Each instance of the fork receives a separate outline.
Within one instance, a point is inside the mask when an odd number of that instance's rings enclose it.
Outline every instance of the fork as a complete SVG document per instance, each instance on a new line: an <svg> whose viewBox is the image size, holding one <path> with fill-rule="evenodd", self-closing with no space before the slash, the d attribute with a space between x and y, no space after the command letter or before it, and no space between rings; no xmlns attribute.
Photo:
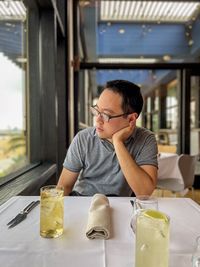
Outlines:
<svg viewBox="0 0 200 267"><path fill-rule="evenodd" d="M10 227L8 228L11 228L15 226L25 219L26 218L28 213L36 206L38 205L40 201L38 199L37 201L33 201L29 204L18 214L10 221L6 224Z"/></svg>

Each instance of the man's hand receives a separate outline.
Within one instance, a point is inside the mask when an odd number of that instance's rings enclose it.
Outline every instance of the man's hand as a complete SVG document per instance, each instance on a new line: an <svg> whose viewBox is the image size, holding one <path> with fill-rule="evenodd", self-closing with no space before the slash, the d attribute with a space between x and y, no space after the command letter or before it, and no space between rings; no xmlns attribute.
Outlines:
<svg viewBox="0 0 200 267"><path fill-rule="evenodd" d="M112 139L113 143L118 141L119 142L123 142L129 138L132 134L134 131L136 124L135 126L135 122L131 121L127 127L121 129L115 133L113 134Z"/></svg>

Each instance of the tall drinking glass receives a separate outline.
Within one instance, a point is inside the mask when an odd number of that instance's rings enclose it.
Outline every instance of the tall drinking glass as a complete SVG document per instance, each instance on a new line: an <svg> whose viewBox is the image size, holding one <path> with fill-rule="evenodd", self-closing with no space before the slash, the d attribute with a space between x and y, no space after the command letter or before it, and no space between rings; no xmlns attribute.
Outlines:
<svg viewBox="0 0 200 267"><path fill-rule="evenodd" d="M51 185L49 186L45 186L40 189L41 202L40 211L40 235L43 237L50 238L54 238L59 236L63 233L64 217L64 190L62 187L58 187L55 185Z"/></svg>
<svg viewBox="0 0 200 267"><path fill-rule="evenodd" d="M169 243L169 217L165 214L161 212L156 210L147 209L142 211L137 215L136 230L136 239L135 262L135 267L142 267L146 266L151 267L168 267Z"/></svg>

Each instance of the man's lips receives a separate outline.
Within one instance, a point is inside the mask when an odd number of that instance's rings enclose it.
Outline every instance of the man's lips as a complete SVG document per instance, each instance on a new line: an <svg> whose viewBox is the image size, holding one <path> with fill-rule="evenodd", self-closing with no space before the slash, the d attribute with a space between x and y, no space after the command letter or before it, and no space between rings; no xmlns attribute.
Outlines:
<svg viewBox="0 0 200 267"><path fill-rule="evenodd" d="M97 126L96 127L96 131L101 132L103 131L103 129Z"/></svg>

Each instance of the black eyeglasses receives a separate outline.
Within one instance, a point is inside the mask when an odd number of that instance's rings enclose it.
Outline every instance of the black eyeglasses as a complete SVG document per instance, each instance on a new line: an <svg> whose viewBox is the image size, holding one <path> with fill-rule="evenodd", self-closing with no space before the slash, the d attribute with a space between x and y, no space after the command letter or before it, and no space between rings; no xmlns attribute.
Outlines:
<svg viewBox="0 0 200 267"><path fill-rule="evenodd" d="M94 106L90 107L90 110L93 116L97 116L101 115L100 116L104 122L109 122L110 119L117 118L123 116L131 114L129 113L124 113L119 115L111 116L102 112L101 112L96 108L95 107L97 106Z"/></svg>

